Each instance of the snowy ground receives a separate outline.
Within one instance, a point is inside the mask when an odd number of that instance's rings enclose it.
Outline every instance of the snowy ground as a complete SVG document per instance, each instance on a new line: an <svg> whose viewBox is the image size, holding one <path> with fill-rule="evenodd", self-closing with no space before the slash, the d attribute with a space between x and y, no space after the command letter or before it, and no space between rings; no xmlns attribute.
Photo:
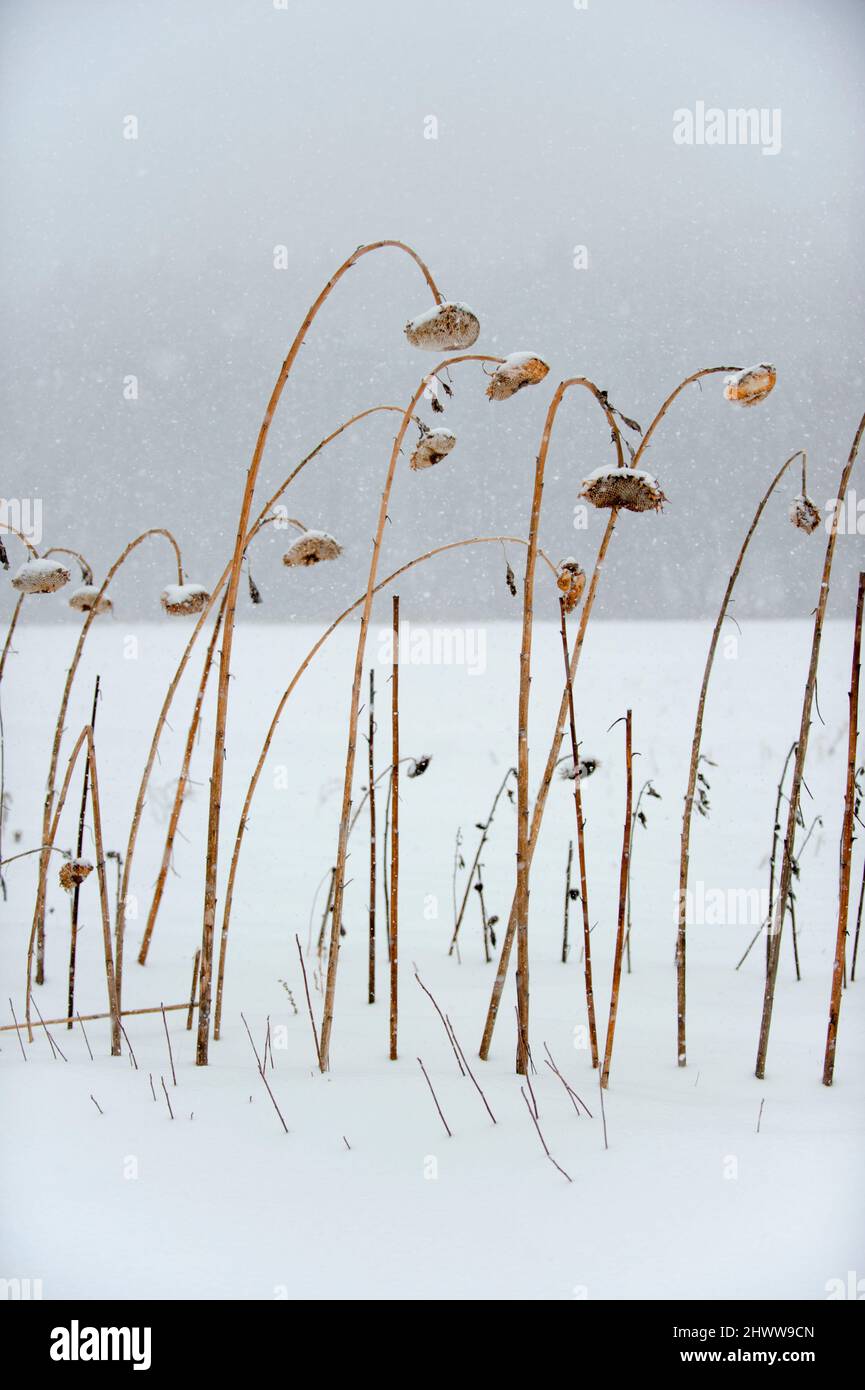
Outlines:
<svg viewBox="0 0 865 1390"><path fill-rule="evenodd" d="M694 825L691 880L710 909L723 891L728 921L690 929L689 1068L676 1068L673 946L678 827L695 698L708 636L707 624L604 625L591 628L576 692L583 747L602 763L585 790L596 997L603 1029L608 1004L624 794L623 726L608 727L633 706L636 786L650 776L664 799L645 802L649 826L637 829L633 870L633 973L624 979L603 1142L596 1078L579 1037L585 1013L575 904L570 961L560 964L563 875L574 810L568 783L555 782L532 877L532 1036L541 1127L571 1186L545 1159L513 1074L513 982L509 984L490 1062L474 1067L499 1122L494 1128L470 1082L460 1076L435 1012L412 978L412 962L450 1015L468 1057L475 1058L494 970L484 962L476 901L470 902L460 965L449 955L454 837L461 825L468 860L495 789L515 754L517 628L491 625L468 633L471 665L413 664L402 669L402 750L434 757L424 778L402 783L400 1061L388 1063L384 957L379 958L380 1003L366 1005L366 820L353 839L330 1076L317 1075L293 933L307 941L313 896L334 852L354 630L338 631L289 704L253 809L232 924L223 1036L206 1071L197 1068L184 1014L169 1015L178 1082L173 1089L159 1015L127 1021L139 1068L107 1055L107 1025L89 1024L93 1063L79 1030L52 1029L69 1062L56 1061L39 1033L23 1062L14 1032L0 1034L2 1277L42 1278L45 1297L191 1298L825 1298L827 1281L863 1268L863 1021L855 984L844 998L835 1087L820 1084L834 938L850 641L849 623L828 626L807 778L806 816L823 815L805 852L798 892L802 981L795 980L789 934L784 945L766 1083L752 1076L763 984L759 948L738 974L733 967L755 929L739 895L764 889L776 780L796 732L810 625L750 623L719 657L705 730L712 815ZM156 771L132 887L140 908L128 931L125 1008L187 997L200 920L210 706L171 878L147 968L134 963L159 857L192 687L185 685ZM188 629L177 622L132 629L119 620L96 625L77 685L64 748L84 721L96 671L105 688L96 730L107 849L124 848L135 784L163 689ZM3 688L9 814L3 854L37 844L49 734L75 632L23 622ZM276 699L317 630L264 625L238 629L223 825L229 845L252 762ZM0 930L1 996L21 1009L36 860L9 865ZM560 693L561 652L555 628L537 628L531 740L535 787ZM69 907L53 873L46 982L36 997L45 1018L64 1014ZM484 861L488 911L506 919L513 884L514 808L501 804ZM85 1013L105 1007L94 880L83 889L78 1004ZM269 1014L275 1040L272 1086L291 1132L285 1136L257 1072L239 1012L243 1009L260 1048ZM594 1116L577 1118L561 1085L540 1063L544 1041ZM388 757L387 668L380 663L379 767ZM455 1137L446 1136L416 1060L422 1056ZM59 840L71 843L76 810L69 808ZM158 1081L165 1075L176 1119L170 1120Z"/></svg>

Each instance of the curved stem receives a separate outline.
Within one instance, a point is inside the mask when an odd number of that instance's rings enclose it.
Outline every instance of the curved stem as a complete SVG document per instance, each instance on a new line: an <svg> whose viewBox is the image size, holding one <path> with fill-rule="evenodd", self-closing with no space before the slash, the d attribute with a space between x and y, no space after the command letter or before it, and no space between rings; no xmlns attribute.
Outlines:
<svg viewBox="0 0 865 1390"><path fill-rule="evenodd" d="M536 461L523 594L523 613L518 708L516 895L518 964L517 969L517 1011L518 1015L516 1069L518 1074L525 1074L528 1067L529 1011L529 970L528 925L530 864L529 855L529 791L528 732L530 697L534 582L535 567L545 471L553 425L567 389L577 385L585 387L597 398L610 424L619 467L623 467L621 440L617 424L610 408L596 386L585 377L576 377L560 382L549 405Z"/></svg>
<svg viewBox="0 0 865 1390"><path fill-rule="evenodd" d="M2 652L0 656L0 680L1 682L5 670L5 666L8 654L11 648L11 643L18 621L24 599L24 594L19 594L17 601L10 620Z"/></svg>
<svg viewBox="0 0 865 1390"><path fill-rule="evenodd" d="M231 564L225 567L195 625L167 690L152 737L148 755L141 778L132 817L125 856L118 914L125 924L125 900L128 892L138 832L148 786L161 738L173 700L197 639L228 578ZM323 449L351 426L369 416L381 412L404 413L401 406L379 405L355 414L319 442L292 470L264 505L247 534L244 553L259 529L269 522L277 523L283 518L267 516L270 510L300 473ZM156 915L148 924L150 933L142 943L138 958L141 965L146 963Z"/></svg>
<svg viewBox="0 0 865 1390"><path fill-rule="evenodd" d="M386 245L405 251L420 268L437 302L441 303L441 296L424 262L411 248L398 241L383 241L358 248L337 270L311 305L288 352L272 391L259 432L244 487L228 584L218 678L216 718L211 771L200 972L200 995L196 1059L197 1065L206 1065L210 1027L212 962L215 919L221 801L224 774L226 730L229 698L230 666L238 591L247 530L256 483L271 423L287 380L306 335L319 311L343 275L363 256Z"/></svg>
<svg viewBox="0 0 865 1390"><path fill-rule="evenodd" d="M8 533L16 536L23 544L33 559L39 559L39 554L35 547L29 539L16 527L6 520L0 522L0 529Z"/></svg>
<svg viewBox="0 0 865 1390"><path fill-rule="evenodd" d="M354 810L349 827L349 839L368 799L370 794L370 789L368 786ZM370 786L375 787L386 777L391 775L393 764L391 761L374 779ZM418 761L411 755L403 755L398 760L400 765ZM384 580L379 587L385 585L388 581ZM362 600L358 599L358 606Z"/></svg>
<svg viewBox="0 0 865 1390"><path fill-rule="evenodd" d="M630 842L633 786L632 773L632 711L628 709L626 715L625 755L626 759L626 799L619 881L618 913L610 1005L605 1042L605 1049L600 1081L601 1089L607 1089L608 1085L617 1016L625 933L626 900L628 891L630 856Z"/></svg>
<svg viewBox="0 0 865 1390"><path fill-rule="evenodd" d="M723 372L728 373L740 371L741 367L720 366L700 370L690 375L677 385L664 401L649 426L635 454L632 466L636 467L655 430L660 423L672 403L688 385L706 376Z"/></svg>
<svg viewBox="0 0 865 1390"><path fill-rule="evenodd" d="M215 621L206 653L187 736L182 765L178 779L164 846L162 859L153 894L138 959L140 965L145 963L156 919L162 899L167 875L173 855L173 848L188 782L191 760L200 723L202 709L213 661L215 649L222 623L225 599L224 597ZM121 934L123 925L118 914L118 939ZM125 895L121 887L121 897Z"/></svg>
<svg viewBox="0 0 865 1390"><path fill-rule="evenodd" d="M81 572L82 582L87 585L92 585L93 581L93 573L92 568L84 557L77 551L67 547L57 546L49 549L44 552L43 558L48 558L52 555L59 554L63 554L72 557L78 562Z"/></svg>
<svg viewBox="0 0 865 1390"><path fill-rule="evenodd" d="M580 892L583 929L584 983L585 988L589 1037L593 1068L597 1068L599 1063L596 1017L594 1003L587 879L587 872L580 767L579 747L577 736L568 644L565 602L563 597L560 601L561 629L569 726L574 774L574 797L580 881Z"/></svg>
<svg viewBox="0 0 865 1390"><path fill-rule="evenodd" d="M49 821L46 837L41 850L46 859L53 849L60 818L80 751L86 745L89 774L98 885L99 890L109 1007L112 1024L112 1055L120 1055L119 1007L111 945L110 914L105 868L105 859L102 832L101 812L93 731L91 725L86 725L79 735L71 752L53 816ZM28 943L25 1006L25 1018L29 1039L32 1043L31 999L32 963L37 934L37 924L34 919Z"/></svg>
<svg viewBox="0 0 865 1390"><path fill-rule="evenodd" d="M320 1068L323 1072L329 1069L329 1049L332 1027L339 948L348 830L351 812L351 803L363 663L379 557L388 515L389 500L402 443L415 409L430 378L452 366L465 362L493 362L500 363L502 359L485 354L461 354L443 361L430 373L425 374L405 410L395 438L385 478L372 550L365 599L360 621L350 705L348 739L335 871L335 888L320 1044Z"/></svg>
<svg viewBox="0 0 865 1390"><path fill-rule="evenodd" d="M150 528L132 540L126 547L108 571L90 609L85 616L65 682L54 733L43 811L43 832L41 838L44 844L48 838L47 832L53 807L57 766L67 710L72 688L90 628L97 614L101 599L116 574L131 553L149 537L159 535L167 539L173 548L177 559L179 575L183 576L179 548L171 532L163 528ZM40 861L36 903L34 913L34 922L37 938L37 960L36 983L44 983L44 912L48 859L45 854ZM29 978L30 964L28 960L28 1000L30 987Z"/></svg>
<svg viewBox="0 0 865 1390"><path fill-rule="evenodd" d="M496 792L487 820L482 824L480 840L473 860L467 875L465 889L458 913L456 907L456 889L454 880L454 908L455 918L454 929L449 946L448 955L452 955L457 946L459 932L482 853L488 837L490 827L500 798L510 777L516 777L516 768L510 766Z"/></svg>
<svg viewBox="0 0 865 1390"><path fill-rule="evenodd" d="M506 978L516 928L517 914L517 902L515 893L511 908L492 991L479 1052L481 1060L488 1060L491 1043ZM560 703L556 728L550 748L544 772L533 809L528 849L529 863L534 854L549 790L560 751L568 708L568 691L565 687ZM610 514L598 551L590 583L583 605L578 630L570 660L570 679L572 684L576 672L589 619L593 608L608 547L614 531L618 513L614 508Z"/></svg>
<svg viewBox="0 0 865 1390"><path fill-rule="evenodd" d="M788 803L788 812L780 876L773 921L770 925L770 950L755 1071L758 1080L764 1077L780 950L780 942L793 873L795 833L807 750L823 626L828 599L835 545L851 473L856 460L865 428L865 414L860 421L839 483L830 533L828 539L815 618L809 666L804 692L799 735Z"/></svg>
<svg viewBox="0 0 865 1390"><path fill-rule="evenodd" d="M855 612L851 677L849 692L848 755L840 861L839 908L826 1045L824 1057L823 1084L829 1087L833 1082L834 1069L843 980L846 976L846 945L850 895L850 883L854 824L857 808L857 787L856 783L858 724L858 710L863 614L865 603L865 573L860 571Z"/></svg>
<svg viewBox="0 0 865 1390"><path fill-rule="evenodd" d="M743 562L766 505L788 468L804 452L799 450L789 457L776 473L757 507L729 578L713 630L706 659L698 702L691 748L688 782L684 803L680 851L677 946L676 953L677 981L677 1057L680 1068L686 1065L686 943L690 835L699 763L706 698L715 656L723 625Z"/></svg>
<svg viewBox="0 0 865 1390"><path fill-rule="evenodd" d="M10 622L0 659L0 682L2 679L8 653L11 647L12 638L20 616L21 608L25 595L19 594ZM88 584L92 584L92 570L85 558L76 551L65 547L53 547L45 551L43 558L47 558L54 554L60 553L72 556L77 560L82 570L82 580ZM33 558L39 558L38 553L24 535L15 528L10 528L28 548Z"/></svg>
<svg viewBox="0 0 865 1390"><path fill-rule="evenodd" d="M214 1017L214 1036L218 1041L220 1034L224 973L231 913L240 854L253 798L281 717L287 703L305 671L321 648L336 629L366 601L366 595L362 595L340 614L318 638L291 679L277 705L248 785L237 829L227 882L221 930ZM379 592L405 573L435 556L470 545L506 542L527 545L524 539L513 536L480 536L446 543L408 561L376 584L374 594ZM555 577L556 568L542 551L541 556ZM349 823L349 833L354 822L353 818Z"/></svg>
<svg viewBox="0 0 865 1390"><path fill-rule="evenodd" d="M0 867L4 867L12 862L31 855L40 853L46 850L49 852L65 853L62 848L50 845L38 846L29 850L20 852L8 857L0 860Z"/></svg>
<svg viewBox="0 0 865 1390"><path fill-rule="evenodd" d="M506 978L516 923L516 898L515 894L503 943L479 1052L481 1060L487 1060ZM561 698L557 723L537 799L534 806L529 843L529 863L533 854L545 810L547 795L562 741L567 713L567 690ZM571 657L571 679L573 680L578 664L586 628L592 609L602 566L618 515L617 510L612 509L598 553L591 583L584 603L577 637ZM675 397L691 382L709 374L741 370L734 367L717 367L702 370L686 378L667 398L653 420L630 466L636 466L643 449Z"/></svg>

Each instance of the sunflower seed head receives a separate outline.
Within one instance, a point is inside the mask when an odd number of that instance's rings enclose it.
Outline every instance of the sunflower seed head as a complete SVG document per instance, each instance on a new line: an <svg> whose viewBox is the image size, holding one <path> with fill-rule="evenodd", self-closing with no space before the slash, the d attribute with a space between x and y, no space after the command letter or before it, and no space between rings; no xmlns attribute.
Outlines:
<svg viewBox="0 0 865 1390"><path fill-rule="evenodd" d="M191 583L167 585L160 596L163 609L169 616L187 616L199 613L206 607L211 595L202 585Z"/></svg>
<svg viewBox="0 0 865 1390"><path fill-rule="evenodd" d="M405 334L410 344L423 350L436 351L461 350L472 346L479 336L480 326L477 316L467 304L456 302L444 302L412 319L405 325Z"/></svg>
<svg viewBox="0 0 865 1390"><path fill-rule="evenodd" d="M750 407L764 400L773 389L777 378L776 368L770 364L759 364L726 377L724 385L724 395L727 400L745 407Z"/></svg>
<svg viewBox="0 0 865 1390"><path fill-rule="evenodd" d="M660 511L667 500L656 479L646 471L632 468L599 468L584 479L581 496L598 508L629 510L635 512Z"/></svg>
<svg viewBox="0 0 865 1390"><path fill-rule="evenodd" d="M309 567L323 562L337 559L342 553L342 547L331 534L321 531L307 530L295 539L283 557L282 563L287 567Z"/></svg>

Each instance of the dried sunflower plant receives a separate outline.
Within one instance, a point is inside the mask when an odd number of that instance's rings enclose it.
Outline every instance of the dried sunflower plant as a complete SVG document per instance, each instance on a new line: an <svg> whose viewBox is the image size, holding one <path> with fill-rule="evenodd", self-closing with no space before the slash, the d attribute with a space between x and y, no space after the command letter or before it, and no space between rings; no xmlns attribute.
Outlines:
<svg viewBox="0 0 865 1390"><path fill-rule="evenodd" d="M752 368L728 366L702 368L686 377L665 398L645 432L609 402L608 393L584 376L561 381L549 406L536 462L531 509L530 533L523 594L523 633L520 661L520 687L518 717L518 785L517 884L480 1045L480 1058L488 1059L515 937L518 944L517 985L518 1005L517 1072L526 1071L529 1028L528 894L530 869L545 810L548 792L558 759L568 713L567 685L561 699L556 726L529 824L528 767L528 727L533 601L533 567L532 546L536 541L543 492L545 468L555 419L567 389L581 385L594 396L606 419L615 462L597 468L584 477L580 496L596 508L610 513L584 598L577 633L570 656L569 681L574 680L608 550L620 512L660 513L667 499L655 476L639 465L667 411L688 386L714 374L725 374L724 397L737 405L751 406L766 398L776 382L775 368L765 364ZM560 586L567 597L570 580L563 576ZM636 448L631 444L629 436L640 437Z"/></svg>
<svg viewBox="0 0 865 1390"><path fill-rule="evenodd" d="M251 804L280 719L298 683L338 625L360 614L348 700L338 832L321 932L322 1010L319 1030L312 1019L319 1069L330 1070L350 834L367 799L370 804L368 999L375 999L376 789L372 675L369 688L368 785L359 807L354 802L365 652L377 594L414 567L464 546L510 543L526 549L521 587L507 563L507 587L522 602L514 760L496 791L457 909L455 874L453 953L472 891L478 894L485 960L498 943L486 905L483 854L498 802L505 793L515 806L515 885L480 1045L480 1058L488 1059L514 941L517 947L515 1068L531 1089L530 892L533 859L564 736L570 735L570 753L562 774L573 786L577 858L583 933L584 987L592 1063L605 1089L610 1073L623 963L630 965L630 868L635 823L646 823L633 789L630 709L626 717L626 789L612 991L605 1046L599 1043L592 972L583 786L598 766L579 743L573 687L614 530L622 513L652 514L658 525L670 500L648 463L648 450L666 413L688 386L722 373L724 400L750 410L768 399L778 379L773 365L701 368L681 381L662 402L646 431L612 404L607 393L585 375L561 379L547 405L533 470L525 536L469 536L437 545L378 578L388 527L400 520L391 504L397 479L459 465L458 435L441 423L422 419L425 404L439 417L452 390L449 372L464 363L481 365L486 397L496 408L549 376L549 364L534 350L502 356L476 351L481 321L469 304L444 298L424 261L404 242L386 240L359 247L338 267L311 305L288 350L269 398L244 481L232 554L214 584L192 583L184 571L180 547L172 532L156 526L133 538L97 584L90 565L78 551L57 546L40 554L22 533L14 532L27 554L10 579L17 599L0 660L1 677L25 599L68 590L68 606L82 621L65 679L52 741L43 807L36 898L27 951L25 1026L32 1042L33 986L44 983L50 856L63 855L57 881L73 905L68 1010L73 1015L78 898L92 873L98 887L113 1055L120 1053L126 906L143 808L168 715L196 642L213 616L188 726L162 858L137 959L145 964L165 891L209 682L216 677L201 925L188 1018L198 1006L195 1064L208 1064L210 1039L220 1037L229 928ZM399 416L384 472L362 592L322 633L294 672L274 712L249 780L228 864L217 960L216 912L234 632L243 571L253 605L264 601L249 569L251 542L276 520L293 528L281 565L291 572L345 559L344 545L329 531L276 513L277 502L302 469L347 429L379 411ZM344 275L371 251L399 249L418 269L434 302L404 325L407 347L436 356L405 404L373 406L352 416L305 455L255 516L256 491L273 417L313 324ZM119 887L112 935L94 737L96 702L60 776L61 755L73 688L92 622L114 615L115 594L108 589L131 553L152 536L168 541L177 571L157 595L164 616L195 621L161 705L138 789L124 855L116 854ZM571 388L587 390L604 416L608 460L582 475L577 495L607 521L589 574L573 555L554 565L539 543L547 468L560 409ZM702 728L715 656L737 582L762 517L788 469L801 459L801 488L789 505L789 521L806 537L818 530L822 515L808 493L806 453L799 449L780 466L759 501L730 573L712 632L697 701L680 841L676 946L678 1065L686 1065L687 906L693 810L709 815ZM770 936L756 1075L764 1076L780 939L796 864L794 846L820 646L839 517L865 425L863 416L841 478L826 552L788 805L789 815ZM557 720L534 803L529 796L529 737L538 562L553 578L564 670ZM399 768L408 761L408 778L423 775L430 758L399 758L399 599L393 598L392 752L385 838L390 834L390 884L386 898L390 968L390 1057L397 1058ZM845 956L855 782L856 712L851 703L850 748L841 857L842 885L824 1079L831 1085ZM76 848L60 851L56 839L78 757L85 763ZM94 821L95 855L83 854L82 833L88 804ZM853 661L857 680L864 599L860 583ZM569 847L566 911L570 896L573 843ZM569 641L568 616L575 615L576 637ZM0 541L0 564L10 569L5 547Z"/></svg>

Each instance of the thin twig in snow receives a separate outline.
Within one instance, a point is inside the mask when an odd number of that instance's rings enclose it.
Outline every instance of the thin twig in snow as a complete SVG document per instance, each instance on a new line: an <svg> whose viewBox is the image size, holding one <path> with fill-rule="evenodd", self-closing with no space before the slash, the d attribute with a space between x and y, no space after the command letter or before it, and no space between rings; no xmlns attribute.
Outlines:
<svg viewBox="0 0 865 1390"><path fill-rule="evenodd" d="M456 1036L455 1031L448 1016L446 1016L446 1022L459 1056L461 1058L469 1077L477 1090L488 1113L493 1123L497 1123L496 1119L487 1101L485 1096L470 1067L466 1057Z"/></svg>
<svg viewBox="0 0 865 1390"><path fill-rule="evenodd" d="M34 998L33 1003L52 1050L52 1055L56 1061L56 1053L66 1062L68 1060L62 1050L50 1034L43 1018L37 1004Z"/></svg>
<svg viewBox="0 0 865 1390"><path fill-rule="evenodd" d="M302 972L311 1025L314 1039L317 1061L320 1068L321 1057L319 1040L312 1007L306 970L301 947L298 935L295 933L295 938Z"/></svg>
<svg viewBox="0 0 865 1390"><path fill-rule="evenodd" d="M127 1033L125 1027L120 1023L120 1028L127 1045L132 1062L135 1070L138 1070L138 1066L136 1057Z"/></svg>
<svg viewBox="0 0 865 1390"><path fill-rule="evenodd" d="M95 1060L90 1046L89 1041L83 1021L79 1013L76 1017L81 1029L91 1061Z"/></svg>
<svg viewBox="0 0 865 1390"><path fill-rule="evenodd" d="M423 991L427 994L438 1014L444 1028L457 1062L460 1072L464 1076L466 1074L453 1038L444 1014L442 1012L430 990L424 985L415 968L415 979Z"/></svg>
<svg viewBox="0 0 865 1390"><path fill-rule="evenodd" d="M177 1082L173 1059L173 1055L167 1023L164 1005L162 1003L160 1006L168 1048L173 1084L176 1088Z"/></svg>
<svg viewBox="0 0 865 1390"><path fill-rule="evenodd" d="M421 1059L418 1056L418 1061L431 1093L439 1115L449 1137L453 1137L451 1131L443 1114L431 1082Z"/></svg>
<svg viewBox="0 0 865 1390"><path fill-rule="evenodd" d="M559 1070L545 1041L543 1045L547 1055L547 1059L546 1063L549 1067L560 1080L571 1098L579 1116L579 1110L575 1102L582 1106L589 1118L593 1118L592 1113L582 1099Z"/></svg>
<svg viewBox="0 0 865 1390"><path fill-rule="evenodd" d="M525 1089L521 1085L520 1090L538 1135L546 1156L566 1179L570 1184L573 1180L569 1175L557 1162L553 1157L550 1152L539 1126L538 1120L526 1095Z"/></svg>
<svg viewBox="0 0 865 1390"><path fill-rule="evenodd" d="M264 1068L256 1050L254 1042L246 1020L242 1012L241 1017L243 1021L253 1052L256 1058L259 1074L261 1078L283 1127L285 1134L289 1133L288 1127L267 1080Z"/></svg>
<svg viewBox="0 0 865 1390"><path fill-rule="evenodd" d="M599 1084L600 1104L602 1117L604 1141L605 1150L608 1149L608 1139L605 1113L604 1090L601 1075L599 1071Z"/></svg>
<svg viewBox="0 0 865 1390"><path fill-rule="evenodd" d="M9 999L10 1009L12 1013L16 1033L24 1060L27 1061L27 1057L20 1034L20 1030L12 1002L11 997Z"/></svg>

